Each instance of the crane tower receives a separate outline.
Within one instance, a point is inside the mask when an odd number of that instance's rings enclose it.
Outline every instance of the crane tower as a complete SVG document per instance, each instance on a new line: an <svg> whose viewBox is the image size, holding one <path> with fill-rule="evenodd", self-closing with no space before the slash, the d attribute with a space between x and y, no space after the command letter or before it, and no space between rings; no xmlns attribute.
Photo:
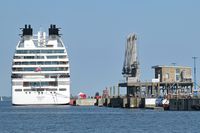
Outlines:
<svg viewBox="0 0 200 133"><path fill-rule="evenodd" d="M133 33L128 36L125 50L125 57L123 67L122 73L125 78L126 78L126 82L128 83L139 82L140 77L139 64L137 53L137 46L136 41L137 39L136 34Z"/></svg>

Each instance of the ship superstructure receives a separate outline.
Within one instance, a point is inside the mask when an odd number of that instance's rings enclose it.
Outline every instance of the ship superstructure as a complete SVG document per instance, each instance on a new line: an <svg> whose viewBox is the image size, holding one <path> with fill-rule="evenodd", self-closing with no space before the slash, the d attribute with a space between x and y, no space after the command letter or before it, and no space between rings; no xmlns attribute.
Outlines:
<svg viewBox="0 0 200 133"><path fill-rule="evenodd" d="M21 38L18 44L17 44L13 59L12 72L12 77L11 75L12 83L12 105L29 105L42 104L40 105L47 104L68 104L70 100L70 79L69 60L68 56L67 51L61 39L59 32L59 28L56 27L56 25L50 25L49 32L47 36L45 32L40 31L35 35L33 35L33 30L30 25L26 25L22 30Z"/></svg>

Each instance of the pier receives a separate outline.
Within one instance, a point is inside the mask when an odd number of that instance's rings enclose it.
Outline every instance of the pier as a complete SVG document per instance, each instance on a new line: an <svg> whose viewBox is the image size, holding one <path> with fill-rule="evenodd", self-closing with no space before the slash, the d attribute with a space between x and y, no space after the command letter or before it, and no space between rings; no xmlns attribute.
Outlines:
<svg viewBox="0 0 200 133"><path fill-rule="evenodd" d="M140 78L141 73L140 68L139 61L137 53L137 43L136 45L137 38L136 34L130 34L127 38L125 53L125 57L123 67L122 74L126 81L120 83L116 86L110 87L109 95L105 96L102 96L102 99L98 99L96 105L101 106L113 107L128 108L140 108L157 109L161 110L165 109L170 110L200 110L200 100L194 96L194 83L192 80L192 68L187 66L176 66L175 64L171 65L157 65L152 67L155 72L155 77L150 80L152 81L141 81ZM126 89L126 93L124 96L120 95L120 89ZM117 90L117 95L115 94Z"/></svg>
<svg viewBox="0 0 200 133"><path fill-rule="evenodd" d="M140 78L141 73L139 60L137 53L137 38L136 34L132 33L127 37L127 41L126 45L124 62L123 65L122 74L124 78L124 82L120 82L115 85L110 87L106 87L101 97L94 100L88 99L76 99L76 105L95 105L100 107L105 106L105 107L122 108L142 108L160 110L173 110L171 111L178 110L178 111L185 110L200 110L200 98L196 95L194 95L194 86L196 86L192 79L192 68L187 66L178 66L174 64L168 65L160 65L152 66L152 69L154 69L154 77L148 81L141 81ZM120 93L121 91L125 92L123 91L126 90L126 94L122 95Z"/></svg>

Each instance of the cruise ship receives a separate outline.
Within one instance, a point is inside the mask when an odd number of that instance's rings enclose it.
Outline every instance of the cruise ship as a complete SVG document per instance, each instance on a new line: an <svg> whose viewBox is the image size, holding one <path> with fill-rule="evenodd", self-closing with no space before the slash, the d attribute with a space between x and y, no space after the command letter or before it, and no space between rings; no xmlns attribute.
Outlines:
<svg viewBox="0 0 200 133"><path fill-rule="evenodd" d="M68 56L67 51L63 42L61 39L61 34L59 34L60 28L57 28L56 25L50 25L48 36L44 31L40 31L36 34L33 34L33 30L31 25L25 25L25 27L21 28L22 32L20 40L16 47L16 49L13 57L11 81L12 85L12 105L51 105L53 104L58 105L62 105L69 104L70 100L70 77L69 60Z"/></svg>

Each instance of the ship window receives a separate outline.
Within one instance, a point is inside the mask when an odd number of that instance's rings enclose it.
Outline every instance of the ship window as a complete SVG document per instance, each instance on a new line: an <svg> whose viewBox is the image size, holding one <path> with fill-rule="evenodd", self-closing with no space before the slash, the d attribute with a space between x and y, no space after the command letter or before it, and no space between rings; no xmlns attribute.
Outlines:
<svg viewBox="0 0 200 133"><path fill-rule="evenodd" d="M32 68L24 68L24 71L34 71L36 69Z"/></svg>
<svg viewBox="0 0 200 133"><path fill-rule="evenodd" d="M22 62L22 65L28 65L28 62Z"/></svg>
<svg viewBox="0 0 200 133"><path fill-rule="evenodd" d="M45 62L45 65L50 65L52 63L50 62Z"/></svg>
<svg viewBox="0 0 200 133"><path fill-rule="evenodd" d="M50 75L46 74L45 77L45 78L49 78Z"/></svg>
<svg viewBox="0 0 200 133"><path fill-rule="evenodd" d="M61 85L67 85L69 83L66 81L59 81L58 84Z"/></svg>
<svg viewBox="0 0 200 133"><path fill-rule="evenodd" d="M22 89L15 89L16 92L18 92L22 91Z"/></svg>
<svg viewBox="0 0 200 133"><path fill-rule="evenodd" d="M12 73L11 78L22 78L23 76L19 74L13 74Z"/></svg>
<svg viewBox="0 0 200 133"><path fill-rule="evenodd" d="M44 53L64 53L64 50L40 50L42 51L38 50L16 50L16 53L19 54L27 54L27 53L31 54Z"/></svg>
<svg viewBox="0 0 200 133"><path fill-rule="evenodd" d="M14 62L14 65L21 65L21 62Z"/></svg>
<svg viewBox="0 0 200 133"><path fill-rule="evenodd" d="M24 91L31 91L31 89L24 89Z"/></svg>
<svg viewBox="0 0 200 133"><path fill-rule="evenodd" d="M29 86L34 87L47 86L57 86L57 82L53 81L49 82L24 82L23 85L24 87L28 87ZM43 89L42 91L44 91Z"/></svg>
<svg viewBox="0 0 200 133"><path fill-rule="evenodd" d="M36 56L37 59L44 59L44 56Z"/></svg>
<svg viewBox="0 0 200 133"><path fill-rule="evenodd" d="M46 45L46 47L53 47L53 45Z"/></svg>
<svg viewBox="0 0 200 133"><path fill-rule="evenodd" d="M16 53L21 54L25 52L22 50L16 50Z"/></svg>
<svg viewBox="0 0 200 133"><path fill-rule="evenodd" d="M58 53L64 53L64 50L58 50Z"/></svg>
<svg viewBox="0 0 200 133"><path fill-rule="evenodd" d="M43 62L37 62L38 65L43 65L45 63Z"/></svg>
<svg viewBox="0 0 200 133"><path fill-rule="evenodd" d="M48 82L41 82L41 86L48 86L49 85Z"/></svg>
<svg viewBox="0 0 200 133"><path fill-rule="evenodd" d="M66 91L66 88L60 88L59 91Z"/></svg>
<svg viewBox="0 0 200 133"><path fill-rule="evenodd" d="M31 62L28 64L32 65L36 65L36 62Z"/></svg>
<svg viewBox="0 0 200 133"><path fill-rule="evenodd" d="M66 78L70 77L69 73L65 74L63 74L58 77L60 78Z"/></svg>
<svg viewBox="0 0 200 133"><path fill-rule="evenodd" d="M52 53L52 50L41 50L41 53Z"/></svg>
<svg viewBox="0 0 200 133"><path fill-rule="evenodd" d="M57 86L59 84L56 82L49 82L49 86Z"/></svg>
<svg viewBox="0 0 200 133"><path fill-rule="evenodd" d="M23 57L24 56L20 57L22 56L14 56L14 59L22 59Z"/></svg>
<svg viewBox="0 0 200 133"><path fill-rule="evenodd" d="M30 82L23 82L23 86L26 87L30 86L29 83Z"/></svg>
<svg viewBox="0 0 200 133"><path fill-rule="evenodd" d="M37 91L44 91L44 89L42 88L37 88Z"/></svg>
<svg viewBox="0 0 200 133"><path fill-rule="evenodd" d="M31 91L37 91L37 88L33 88L32 86Z"/></svg>
<svg viewBox="0 0 200 133"><path fill-rule="evenodd" d="M41 65L45 65L43 64L48 65L60 65L58 64L64 65L69 63L65 61L59 61L61 62L55 61L50 62L52 61L48 61L44 62L40 61L38 62L15 62L12 64L17 65L37 65L35 64Z"/></svg>
<svg viewBox="0 0 200 133"><path fill-rule="evenodd" d="M68 67L47 67L45 68L41 68L40 72L41 71L67 71L68 69ZM36 71L37 68L31 67L27 68L12 68L13 71ZM24 65L27 63L22 63ZM36 62L32 63L35 64L35 63Z"/></svg>
<svg viewBox="0 0 200 133"><path fill-rule="evenodd" d="M13 71L23 71L23 69L21 68L12 68Z"/></svg>
<svg viewBox="0 0 200 133"><path fill-rule="evenodd" d="M34 59L34 56L24 56L24 59Z"/></svg>
<svg viewBox="0 0 200 133"><path fill-rule="evenodd" d="M46 91L56 91L58 90L53 88L51 89L46 89Z"/></svg>
<svg viewBox="0 0 200 133"><path fill-rule="evenodd" d="M52 64L55 65L59 64L59 62L53 61Z"/></svg>
<svg viewBox="0 0 200 133"><path fill-rule="evenodd" d="M50 78L57 78L57 75L51 75Z"/></svg>
<svg viewBox="0 0 200 133"><path fill-rule="evenodd" d="M47 59L57 59L57 56L47 56Z"/></svg>
<svg viewBox="0 0 200 133"><path fill-rule="evenodd" d="M67 57L65 56L59 56L60 59L65 59Z"/></svg>
<svg viewBox="0 0 200 133"><path fill-rule="evenodd" d="M33 52L33 54L38 53L40 53L40 50L28 50L28 53L32 54Z"/></svg>
<svg viewBox="0 0 200 133"><path fill-rule="evenodd" d="M13 82L12 84L15 86L19 86L23 85L23 82Z"/></svg>
<svg viewBox="0 0 200 133"><path fill-rule="evenodd" d="M63 61L61 61L60 64L67 64L67 62Z"/></svg>

